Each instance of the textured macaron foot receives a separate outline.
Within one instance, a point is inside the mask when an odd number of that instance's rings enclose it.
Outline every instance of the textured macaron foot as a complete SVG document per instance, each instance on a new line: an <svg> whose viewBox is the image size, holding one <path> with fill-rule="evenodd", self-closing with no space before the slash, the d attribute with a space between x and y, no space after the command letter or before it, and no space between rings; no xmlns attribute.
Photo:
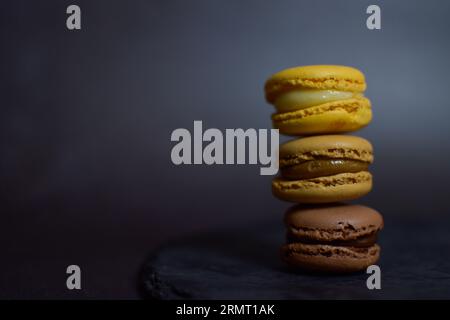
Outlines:
<svg viewBox="0 0 450 320"><path fill-rule="evenodd" d="M360 71L352 67L328 65L316 65L291 68L277 73L268 79L265 85L266 100L274 106L277 112L272 115L273 126L279 129L281 133L288 135L306 135L355 131L367 125L372 120L371 104L369 100L362 95L366 88L365 77Z"/></svg>
<svg viewBox="0 0 450 320"><path fill-rule="evenodd" d="M347 247L323 245L319 244L314 245L298 243L293 243L282 246L281 251L281 257L284 262L291 266L298 267L305 270L318 272L341 273L348 273L366 270L367 267L377 262L380 255L380 247L376 244L367 248Z"/></svg>
<svg viewBox="0 0 450 320"><path fill-rule="evenodd" d="M331 102L308 108L290 112L280 113L276 113L272 115L273 126L281 131L281 133L287 135L310 135L320 133L337 133L355 131L368 125L372 118L372 113L369 99L364 98L351 99Z"/></svg>
<svg viewBox="0 0 450 320"><path fill-rule="evenodd" d="M281 247L281 259L289 265L312 271L340 273L361 271L378 261L380 254L380 248L376 243L378 233L383 227L383 217L376 211L368 207L358 205L333 204L316 206L306 205L297 205L291 208L286 212L284 220L287 230L287 244Z"/></svg>
<svg viewBox="0 0 450 320"><path fill-rule="evenodd" d="M267 81L265 85L266 99L272 103L278 98L281 93L300 88L307 88L320 90L329 89L354 92L363 92L366 88L365 78L362 72L352 67L336 65L311 65L309 66L302 66L285 69L271 76Z"/></svg>
<svg viewBox="0 0 450 320"><path fill-rule="evenodd" d="M369 172L363 171L356 173L344 173L331 176L300 180L286 180L279 178L274 179L272 183L272 191L275 196L282 200L301 203L326 203L357 199L369 193L372 188L372 177Z"/></svg>

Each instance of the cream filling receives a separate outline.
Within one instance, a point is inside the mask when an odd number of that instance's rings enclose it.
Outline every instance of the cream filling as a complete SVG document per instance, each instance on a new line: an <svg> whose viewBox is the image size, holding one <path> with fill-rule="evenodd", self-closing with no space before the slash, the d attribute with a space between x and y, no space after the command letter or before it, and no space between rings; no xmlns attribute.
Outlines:
<svg viewBox="0 0 450 320"><path fill-rule="evenodd" d="M296 90L287 92L281 95L276 99L274 104L278 112L286 112L303 109L313 106L333 101L340 100L348 99L353 97L362 96L362 93L345 91L331 90L302 89L304 90Z"/></svg>

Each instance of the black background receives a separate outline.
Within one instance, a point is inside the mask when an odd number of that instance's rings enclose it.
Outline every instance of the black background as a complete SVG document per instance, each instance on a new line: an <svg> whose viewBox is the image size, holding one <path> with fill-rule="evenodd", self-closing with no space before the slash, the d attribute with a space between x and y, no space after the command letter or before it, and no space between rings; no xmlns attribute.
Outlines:
<svg viewBox="0 0 450 320"><path fill-rule="evenodd" d="M421 217L436 224L448 213L448 193L450 138L448 95L450 3L443 1L183 1L95 1L2 1L0 5L1 61L1 213L0 233L2 247L0 281L0 297L8 298L136 298L135 275L145 256L161 243L178 236L228 225L243 225L277 216L281 216L288 205L273 198L270 191L270 177L259 176L259 166L174 166L170 159L170 133L177 128L192 128L194 120L202 120L205 128L271 128L270 117L274 109L263 100L263 84L269 75L286 67L310 64L340 64L356 66L366 74L368 86L367 95L372 100L374 117L370 126L356 133L370 140L375 147L374 190L358 202L372 206L385 215L387 229L390 219ZM76 263L82 268L83 290L71 293L65 289L65 267ZM65 25L66 7L72 3L80 5L82 13L82 31L68 31ZM382 7L382 30L370 32L365 25L367 5L376 3Z"/></svg>

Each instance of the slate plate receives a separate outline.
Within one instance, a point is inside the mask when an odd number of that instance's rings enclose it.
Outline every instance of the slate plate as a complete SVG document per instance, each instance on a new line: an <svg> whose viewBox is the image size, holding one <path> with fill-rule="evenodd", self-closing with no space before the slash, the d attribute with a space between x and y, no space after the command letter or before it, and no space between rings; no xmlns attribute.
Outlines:
<svg viewBox="0 0 450 320"><path fill-rule="evenodd" d="M421 221L410 221L386 222L379 242L382 248L382 257L379 263L382 273L381 290L368 290L366 284L368 275L364 273L340 276L326 276L294 272L284 265L278 258L279 245L284 241L284 230L278 219L253 224L239 228L230 228L177 240L152 253L142 267L139 286L143 297L153 299L444 299L450 299L450 234L448 230L449 223L432 224Z"/></svg>

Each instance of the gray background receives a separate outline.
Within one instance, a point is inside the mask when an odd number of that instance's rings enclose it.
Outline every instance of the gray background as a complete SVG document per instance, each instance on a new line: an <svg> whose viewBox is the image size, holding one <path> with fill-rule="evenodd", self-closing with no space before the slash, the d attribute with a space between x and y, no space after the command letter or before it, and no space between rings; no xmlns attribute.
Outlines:
<svg viewBox="0 0 450 320"><path fill-rule="evenodd" d="M199 1L97 1L2 1L0 5L1 59L1 140L2 222L0 226L3 247L0 283L2 297L124 298L136 297L133 278L143 258L156 246L176 236L226 225L243 224L280 216L289 205L273 198L270 189L271 177L259 176L259 166L174 166L170 160L170 134L174 129L183 127L192 130L194 120L203 120L204 127L229 128L271 128L270 117L274 109L263 100L263 83L272 73L291 66L313 64L339 64L355 66L365 73L368 85L367 96L372 100L374 117L370 126L356 133L374 144L376 161L371 168L375 181L373 192L356 202L370 205L383 213L389 226L389 219L425 216L439 223L439 217L448 214L448 193L450 138L448 95L450 10L449 1ZM65 291L65 266L79 263L84 273L84 289L77 293ZM82 31L70 32L65 27L65 8L74 2L82 8ZM368 4L379 4L382 9L382 31L369 31L365 25Z"/></svg>

